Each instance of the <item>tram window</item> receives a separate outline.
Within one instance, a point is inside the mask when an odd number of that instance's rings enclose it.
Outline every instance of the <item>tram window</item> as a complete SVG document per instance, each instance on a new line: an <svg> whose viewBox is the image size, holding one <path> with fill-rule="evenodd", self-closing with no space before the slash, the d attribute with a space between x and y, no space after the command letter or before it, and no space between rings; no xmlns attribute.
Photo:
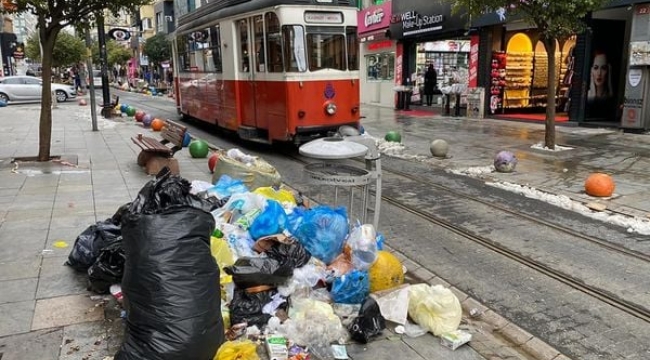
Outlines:
<svg viewBox="0 0 650 360"><path fill-rule="evenodd" d="M348 61L348 70L359 70L359 44L357 34L357 27L347 27L346 30L347 45Z"/></svg>
<svg viewBox="0 0 650 360"><path fill-rule="evenodd" d="M307 67L305 55L305 46L304 27L297 25L291 25L287 26L283 26L283 39L284 59L286 59L285 68L287 72L302 72L306 71Z"/></svg>
<svg viewBox="0 0 650 360"><path fill-rule="evenodd" d="M181 36L177 36L176 41L177 55L178 57L179 69L186 71L190 70L189 60L188 47L188 37L184 35L179 35Z"/></svg>
<svg viewBox="0 0 650 360"><path fill-rule="evenodd" d="M267 69L268 72L283 72L284 70L282 52L282 43L279 20L276 14L271 12L265 14L266 33L267 55L266 57L268 66Z"/></svg>
<svg viewBox="0 0 650 360"><path fill-rule="evenodd" d="M238 24L240 52L240 71L245 72L250 72L250 64L248 48L249 48L248 23L249 22L245 19L239 20Z"/></svg>
<svg viewBox="0 0 650 360"><path fill-rule="evenodd" d="M320 33L307 33L307 48L309 63L309 67L310 71L315 71L325 69L345 70L347 66L345 56L345 38L342 34Z"/></svg>
<svg viewBox="0 0 650 360"><path fill-rule="evenodd" d="M255 66L256 72L265 72L266 70L265 54L264 39L264 24L263 17L261 15L253 17L254 27L254 35L255 57Z"/></svg>
<svg viewBox="0 0 650 360"><path fill-rule="evenodd" d="M220 27L221 26L217 25L210 28L210 44L209 57L208 62L212 68L212 71L218 72L222 72L221 42L220 35Z"/></svg>

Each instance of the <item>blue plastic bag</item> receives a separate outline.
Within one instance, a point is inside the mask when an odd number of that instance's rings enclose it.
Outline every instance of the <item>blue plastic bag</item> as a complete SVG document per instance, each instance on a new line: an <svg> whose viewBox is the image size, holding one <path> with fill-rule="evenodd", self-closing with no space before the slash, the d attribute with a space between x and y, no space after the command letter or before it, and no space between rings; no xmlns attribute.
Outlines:
<svg viewBox="0 0 650 360"><path fill-rule="evenodd" d="M348 219L345 207L340 207L335 209L327 206L318 206L308 210L299 210L296 208L289 219L289 230L299 241L313 256L329 265L342 251L344 243L349 231Z"/></svg>
<svg viewBox="0 0 650 360"><path fill-rule="evenodd" d="M288 221L286 213L280 203L274 200L267 200L266 208L258 215L250 226L248 230L252 238L256 240L262 237L282 233L286 228Z"/></svg>
<svg viewBox="0 0 650 360"><path fill-rule="evenodd" d="M241 193L245 193L249 191L243 181L238 179L234 179L227 175L222 175L219 179L217 183L212 187L207 190L208 194L217 196L219 199L223 199L229 197L234 194Z"/></svg>
<svg viewBox="0 0 650 360"><path fill-rule="evenodd" d="M385 239L384 235L381 233L377 233L376 241L377 243L377 250L383 250Z"/></svg>
<svg viewBox="0 0 650 360"><path fill-rule="evenodd" d="M330 293L332 298L335 303L350 304L362 304L369 293L369 280L367 272L358 270L354 270L340 277L335 278Z"/></svg>

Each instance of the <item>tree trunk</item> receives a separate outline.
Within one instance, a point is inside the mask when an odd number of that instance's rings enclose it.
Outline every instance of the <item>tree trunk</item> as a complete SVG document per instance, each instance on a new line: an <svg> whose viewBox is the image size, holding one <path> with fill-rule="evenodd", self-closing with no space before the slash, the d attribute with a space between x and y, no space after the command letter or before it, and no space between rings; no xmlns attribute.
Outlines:
<svg viewBox="0 0 650 360"><path fill-rule="evenodd" d="M547 53L548 64L547 85L547 101L546 110L545 133L545 147L554 150L555 148L556 135L555 128L556 102L557 81L556 74L556 65L555 61L556 45L556 39L545 38L544 42Z"/></svg>
<svg viewBox="0 0 650 360"><path fill-rule="evenodd" d="M38 161L49 161L51 148L52 122L52 98L51 94L52 72L52 56L54 45L58 31L46 28L44 19L39 19L39 23L40 43L42 51L42 84L41 109L39 127L39 144Z"/></svg>

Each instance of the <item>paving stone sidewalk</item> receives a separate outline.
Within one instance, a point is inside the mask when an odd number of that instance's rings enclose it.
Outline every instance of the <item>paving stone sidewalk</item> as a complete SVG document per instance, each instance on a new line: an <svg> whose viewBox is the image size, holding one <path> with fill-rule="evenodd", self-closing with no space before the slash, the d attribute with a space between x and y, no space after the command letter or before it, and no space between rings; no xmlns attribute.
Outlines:
<svg viewBox="0 0 650 360"><path fill-rule="evenodd" d="M144 130L130 121L99 120L100 131L92 133L88 109L69 104L63 104L54 110L51 153L62 157L48 163L36 163L27 158L35 155L38 148L38 120L40 107L36 105L11 106L0 110L0 132L13 135L0 145L0 289L0 356L1 360L97 359L102 360L115 354L120 345L124 326L119 307L110 296L97 296L86 291L86 276L75 272L64 264L76 237L88 226L113 215L120 206L132 200L149 178L136 164L137 149L128 138ZM367 346L348 346L350 357L357 360L384 358L407 359L442 359L479 360L484 358L471 347L465 346L453 352L439 345L439 341L430 335L413 339L398 336L387 330L382 337ZM181 163L182 174L186 179L210 180L204 159L193 159L184 151L175 155ZM495 353L508 353L486 337L476 337L475 344ZM61 247L61 241L67 243L68 247ZM436 283L436 279L431 276L429 282Z"/></svg>

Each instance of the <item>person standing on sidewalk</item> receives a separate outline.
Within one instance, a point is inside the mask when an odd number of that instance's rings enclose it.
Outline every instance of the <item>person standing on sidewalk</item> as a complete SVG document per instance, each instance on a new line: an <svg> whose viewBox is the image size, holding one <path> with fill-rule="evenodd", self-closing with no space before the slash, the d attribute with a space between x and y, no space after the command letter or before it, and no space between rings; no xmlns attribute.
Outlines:
<svg viewBox="0 0 650 360"><path fill-rule="evenodd" d="M433 64L429 64L428 68L424 76L424 92L426 99L426 106L432 106L434 92L437 82L437 74L434 68Z"/></svg>

